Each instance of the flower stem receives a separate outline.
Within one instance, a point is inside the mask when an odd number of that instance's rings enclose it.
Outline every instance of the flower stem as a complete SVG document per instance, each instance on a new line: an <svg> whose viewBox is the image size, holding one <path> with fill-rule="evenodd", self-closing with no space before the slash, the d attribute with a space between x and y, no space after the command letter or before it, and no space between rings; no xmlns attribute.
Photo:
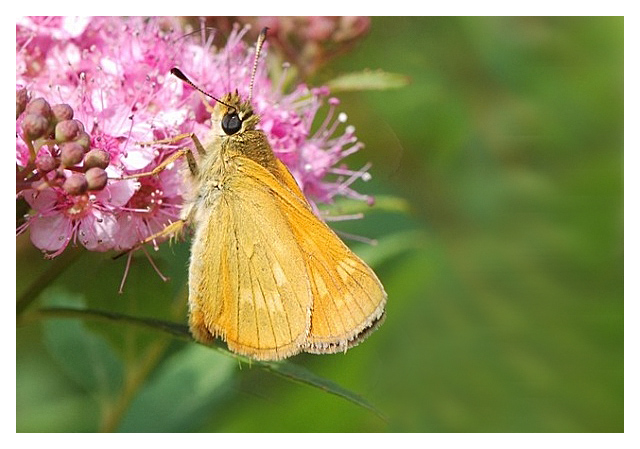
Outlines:
<svg viewBox="0 0 640 449"><path fill-rule="evenodd" d="M139 389L144 383L150 373L157 365L162 358L170 342L170 338L164 337L150 345L144 356L137 365L127 373L124 389L113 405L105 410L100 428L100 432L115 432L130 404L135 397Z"/></svg>
<svg viewBox="0 0 640 449"><path fill-rule="evenodd" d="M24 135L22 137L23 140L26 144L28 148L30 156L29 161L30 162L31 162L35 161L37 153L31 140Z"/></svg>
<svg viewBox="0 0 640 449"><path fill-rule="evenodd" d="M149 346L142 359L136 366L127 373L124 389L112 407L106 409L103 418L100 430L102 432L112 432L116 431L131 403L149 375L162 359L171 341L170 336L164 336ZM178 294L170 310L170 315L174 318L183 315L185 311L187 290L183 289Z"/></svg>

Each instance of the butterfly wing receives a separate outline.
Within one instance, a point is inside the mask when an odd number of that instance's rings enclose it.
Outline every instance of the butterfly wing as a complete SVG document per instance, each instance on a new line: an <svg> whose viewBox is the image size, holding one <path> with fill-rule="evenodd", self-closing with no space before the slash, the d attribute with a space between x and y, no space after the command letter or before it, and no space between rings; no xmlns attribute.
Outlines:
<svg viewBox="0 0 640 449"><path fill-rule="evenodd" d="M309 330L312 301L312 293L303 254L273 192L265 187L264 178L274 178L267 170L247 159L239 158L241 165L250 164L256 165L248 177L231 170L225 179L222 190L204 195L205 200L212 203L198 209L201 214L211 214L199 217L193 242L189 276L190 325L192 332L199 340L207 342L218 336L225 340L232 351L258 359L267 360L286 358L303 350Z"/></svg>
<svg viewBox="0 0 640 449"><path fill-rule="evenodd" d="M253 179L269 192L282 217L287 221L296 243L303 255L306 272L312 290L313 302L310 331L305 344L305 351L315 353L330 353L342 351L358 343L383 320L386 295L382 285L373 271L343 243L341 239L321 220L314 214L292 176L281 162L277 160L277 170L275 176L262 176L263 168L252 161L246 161L239 169L249 179Z"/></svg>

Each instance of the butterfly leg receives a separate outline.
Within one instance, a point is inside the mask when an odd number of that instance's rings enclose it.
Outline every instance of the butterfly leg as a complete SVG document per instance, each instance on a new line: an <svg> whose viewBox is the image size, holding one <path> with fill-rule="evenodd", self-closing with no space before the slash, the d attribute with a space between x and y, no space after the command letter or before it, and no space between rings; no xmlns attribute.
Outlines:
<svg viewBox="0 0 640 449"><path fill-rule="evenodd" d="M154 242L154 246L156 240L167 237L172 238L178 236L186 224L186 221L182 219L179 219L175 221L168 224L165 228L158 232L152 235L137 243L136 245L113 256L112 259L117 259L124 255L129 253L138 249L144 245L149 243Z"/></svg>
<svg viewBox="0 0 640 449"><path fill-rule="evenodd" d="M180 234L186 223L184 219L179 219L175 221L168 224L165 228L158 232L148 237L139 243L135 248L148 243L153 242L158 239L166 237L174 237Z"/></svg>
<svg viewBox="0 0 640 449"><path fill-rule="evenodd" d="M205 154L206 152L203 146L197 137L194 133L184 133L179 135L163 139L147 142L139 142L138 144L142 146L148 146L160 144L172 144L188 138L191 138L193 141L199 154Z"/></svg>
<svg viewBox="0 0 640 449"><path fill-rule="evenodd" d="M187 161L191 175L195 177L198 172L198 165L191 149L187 148L183 148L172 154L159 164L151 171L129 175L117 179L120 180L125 180L157 175L171 164L183 156L187 158ZM186 133L174 137L148 142L140 142L139 145L146 146L160 144L174 143L187 138L191 138L199 154L202 155L206 152L202 144L194 133Z"/></svg>
<svg viewBox="0 0 640 449"><path fill-rule="evenodd" d="M158 174L168 167L171 164L180 158L186 156L189 164L190 170L192 164L190 159L193 159L194 168L196 164L190 149L186 148L179 150L172 154L155 167L153 170L146 172L129 175L117 179L122 180L135 179L150 176L154 176Z"/></svg>

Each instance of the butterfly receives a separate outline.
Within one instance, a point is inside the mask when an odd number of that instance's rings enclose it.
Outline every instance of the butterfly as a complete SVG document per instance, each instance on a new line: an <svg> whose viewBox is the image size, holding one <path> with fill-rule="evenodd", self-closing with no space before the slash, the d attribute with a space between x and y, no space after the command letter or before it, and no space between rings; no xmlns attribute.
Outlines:
<svg viewBox="0 0 640 449"><path fill-rule="evenodd" d="M172 235L188 225L193 229L189 274L189 326L194 339L209 344L218 337L225 341L231 351L259 360L278 360L303 352L320 354L342 352L359 343L384 320L387 294L372 269L348 248L336 234L314 212L291 173L275 155L264 132L258 129L260 119L251 106L251 95L245 100L235 91L217 99L196 86L179 69L173 68L173 74L217 102L212 122L221 130L216 138L202 146L196 135L191 135L198 157L188 148L178 151L165 165L182 156L186 157L188 165L186 180L190 188L179 220L169 225L162 233ZM258 40L252 80L256 69L257 57L266 35L266 28Z"/></svg>

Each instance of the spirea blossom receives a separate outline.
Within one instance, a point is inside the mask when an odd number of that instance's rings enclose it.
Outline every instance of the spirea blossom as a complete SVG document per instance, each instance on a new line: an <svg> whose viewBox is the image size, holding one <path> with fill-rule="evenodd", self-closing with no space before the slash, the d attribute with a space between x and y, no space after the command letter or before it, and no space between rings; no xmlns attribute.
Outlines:
<svg viewBox="0 0 640 449"><path fill-rule="evenodd" d="M126 250L159 231L179 217L184 186L179 161L154 176L130 177L151 171L185 143L140 145L192 131L204 141L211 127L210 116L200 94L170 75L170 68L177 66L201 87L216 98L236 89L244 96L248 96L255 51L243 41L246 29L235 28L221 49L213 45L213 35L188 35L175 18L48 18L19 18L16 27L16 182L17 196L25 199L31 209L17 232L29 231L32 243L53 258L73 242L95 251ZM368 180L367 168L352 171L342 164L342 159L362 147L351 127L344 125L345 116L336 111L337 100L329 97L327 88L310 88L301 84L288 93L283 92L283 75L274 82L268 77L263 50L253 85L253 108L261 117L260 128L265 131L276 155L287 165L305 193L313 203L331 203L336 194L370 201L349 187L357 178ZM329 111L319 128L312 132L312 124L320 108L328 102Z"/></svg>

